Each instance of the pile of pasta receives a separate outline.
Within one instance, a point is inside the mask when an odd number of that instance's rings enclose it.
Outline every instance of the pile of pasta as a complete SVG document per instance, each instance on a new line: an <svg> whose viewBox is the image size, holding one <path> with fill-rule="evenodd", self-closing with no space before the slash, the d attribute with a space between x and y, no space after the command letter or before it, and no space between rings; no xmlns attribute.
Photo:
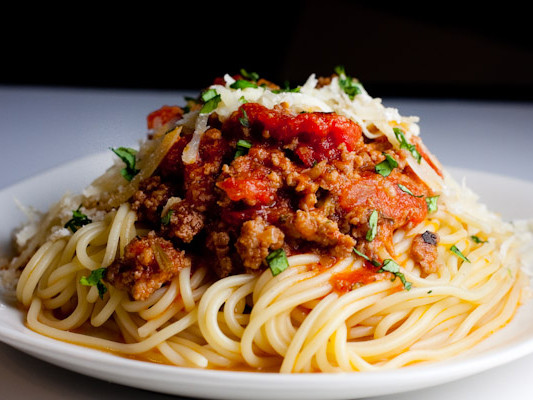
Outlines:
<svg viewBox="0 0 533 400"><path fill-rule="evenodd" d="M529 279L523 268L527 262L525 248L532 240L529 231L504 221L481 204L475 194L446 174L441 186L438 208L421 223L409 230L396 230L393 239L395 259L410 287L407 291L395 280L385 279L359 286L346 293L335 292L330 279L335 274L360 268L364 260L354 254L325 269L312 268L321 260L314 254L301 254L288 257L289 267L275 277L269 269L253 274L240 274L217 279L203 265L183 268L173 280L156 291L147 300L135 301L125 292L108 285L102 296L97 286L81 284L94 270L107 267L123 254L126 246L133 238L148 234L138 224L128 201L139 181L153 172L178 135L180 128L164 135L145 141L140 150L140 174L126 186L116 191L119 167L113 166L83 194L65 197L40 220L40 229L25 245L21 256L12 262L11 269L22 269L16 288L17 299L27 310L27 327L52 338L139 359L185 367L293 373L315 372L363 371L401 367L417 363L441 360L466 352L511 321L520 305L529 297ZM424 276L408 253L413 237L428 230L439 234L438 261L441 266L437 272ZM81 209L93 220L68 235L56 234L65 222L65 212L99 194L110 204L110 210L96 216L89 206ZM353 100L344 99L342 92L337 97L354 103L359 123L366 127L373 126L372 135L386 134L382 118L364 116L364 106L391 113L364 93ZM184 120L194 126L200 117L195 113ZM413 132L417 121L409 118L404 124ZM398 114L386 117L397 122ZM246 88L235 95L246 95ZM451 248L460 249L459 256Z"/></svg>

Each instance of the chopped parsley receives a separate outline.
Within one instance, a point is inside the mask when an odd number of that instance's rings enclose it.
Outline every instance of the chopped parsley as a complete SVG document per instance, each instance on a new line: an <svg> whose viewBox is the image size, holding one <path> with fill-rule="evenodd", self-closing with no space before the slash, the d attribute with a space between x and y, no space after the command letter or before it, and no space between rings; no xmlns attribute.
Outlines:
<svg viewBox="0 0 533 400"><path fill-rule="evenodd" d="M381 162L375 166L375 170L376 172L384 177L386 177L391 173L394 168L398 167L398 163L397 162L392 156L386 153L383 153L384 157L385 155L385 160Z"/></svg>
<svg viewBox="0 0 533 400"><path fill-rule="evenodd" d="M463 254L455 245L452 245L450 249L450 251L456 255L461 259L466 262L470 263L470 260L465 256Z"/></svg>
<svg viewBox="0 0 533 400"><path fill-rule="evenodd" d="M252 147L252 144L246 140L240 139L237 143L236 149L237 148L234 158L235 159L239 157L243 156L247 154L249 149Z"/></svg>
<svg viewBox="0 0 533 400"><path fill-rule="evenodd" d="M72 210L72 217L69 221L68 220L64 226L65 228L69 229L74 233L80 228L83 226L88 224L92 222L93 221L80 211L81 205L80 205L77 210Z"/></svg>
<svg viewBox="0 0 533 400"><path fill-rule="evenodd" d="M438 203L437 203L439 196L437 195L438 196L426 197L425 199L427 206L428 213L436 212L438 209Z"/></svg>
<svg viewBox="0 0 533 400"><path fill-rule="evenodd" d="M259 80L259 76L258 73L254 72L249 72L244 69L241 68L240 70L240 74L246 79L253 80L251 81L255 81Z"/></svg>
<svg viewBox="0 0 533 400"><path fill-rule="evenodd" d="M247 103L248 102L244 96L242 96L239 98L239 102L243 104Z"/></svg>
<svg viewBox="0 0 533 400"><path fill-rule="evenodd" d="M371 228L367 231L366 238L367 241L373 241L377 233L378 214L377 210L374 210L371 214L369 218L369 228Z"/></svg>
<svg viewBox="0 0 533 400"><path fill-rule="evenodd" d="M419 198L423 197L423 195L418 195L418 196L413 194L407 187L401 184L398 184L398 187L404 192L414 197Z"/></svg>
<svg viewBox="0 0 533 400"><path fill-rule="evenodd" d="M266 257L266 261L271 271L273 276L275 276L282 272L289 267L288 260L285 252L281 247L280 249L273 251Z"/></svg>
<svg viewBox="0 0 533 400"><path fill-rule="evenodd" d="M103 295L107 292L107 288L103 282L103 278L106 268L98 268L100 269L93 270L89 276L85 277L81 277L79 283L85 286L96 286L98 290L99 296L103 300Z"/></svg>
<svg viewBox="0 0 533 400"><path fill-rule="evenodd" d="M478 244L487 243L487 241L485 240L480 239L478 236L472 235L471 238L474 242Z"/></svg>
<svg viewBox="0 0 533 400"><path fill-rule="evenodd" d="M134 176L138 174L140 170L136 168L136 157L137 151L132 148L120 147L116 149L111 148L112 151L124 162L126 166L121 170L121 174L126 180L131 181Z"/></svg>
<svg viewBox="0 0 533 400"><path fill-rule="evenodd" d="M208 89L202 93L201 98L204 104L200 110L200 114L205 114L210 113L216 109L221 100L221 95L217 93L216 89Z"/></svg>
<svg viewBox="0 0 533 400"><path fill-rule="evenodd" d="M381 268L378 272L388 272L393 273L395 277L393 280L397 279L396 278L396 277L400 279L403 285L406 290L410 290L412 286L412 284L406 280L404 274L400 272L400 267L394 260L390 259L386 259L383 264Z"/></svg>
<svg viewBox="0 0 533 400"><path fill-rule="evenodd" d="M346 93L352 101L355 97L355 96L362 93L362 85L355 79L347 75L345 71L344 66L337 66L334 70L339 77L339 85L342 90Z"/></svg>
<svg viewBox="0 0 533 400"><path fill-rule="evenodd" d="M398 128L393 128L394 133L396 137L400 144L400 149L404 149L408 150L417 161L420 164L422 158L421 154L417 150L415 145L409 143L406 138L402 130Z"/></svg>
<svg viewBox="0 0 533 400"><path fill-rule="evenodd" d="M378 261L371 259L367 256L364 254L360 252L354 247L353 249L354 253L355 253L359 256L363 258L371 263L376 267L382 266L381 265Z"/></svg>
<svg viewBox="0 0 533 400"><path fill-rule="evenodd" d="M243 80L239 79L230 85L230 88L235 89L255 88L258 88L257 84L254 83L247 80Z"/></svg>
<svg viewBox="0 0 533 400"><path fill-rule="evenodd" d="M248 116L245 109L241 109L242 111L243 116L238 118L241 125L244 127L248 128L249 126L249 121Z"/></svg>
<svg viewBox="0 0 533 400"><path fill-rule="evenodd" d="M163 225L167 225L170 223L172 215L174 214L174 210L170 209L161 219L161 224Z"/></svg>

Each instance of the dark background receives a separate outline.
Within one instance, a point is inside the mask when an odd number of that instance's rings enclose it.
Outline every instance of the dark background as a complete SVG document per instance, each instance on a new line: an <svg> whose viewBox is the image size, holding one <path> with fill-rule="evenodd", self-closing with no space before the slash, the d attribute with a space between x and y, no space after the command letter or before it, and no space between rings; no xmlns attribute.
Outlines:
<svg viewBox="0 0 533 400"><path fill-rule="evenodd" d="M529 11L516 2L498 2L494 7L483 1L482 6L468 8L468 2L424 2L425 6L399 2L394 3L366 1L329 0L321 1L220 2L216 5L206 2L183 3L175 2L173 6L155 2L129 3L120 7L93 3L76 3L56 9L48 5L38 8L22 4L20 12L4 13L2 29L2 60L0 66L0 85L28 85L72 87L152 89L162 90L199 89L209 85L214 77L245 68L278 83L288 80L292 85L303 83L310 73L330 75L335 65L342 64L350 75L358 77L373 97L387 96L516 100L533 100L533 38Z"/></svg>

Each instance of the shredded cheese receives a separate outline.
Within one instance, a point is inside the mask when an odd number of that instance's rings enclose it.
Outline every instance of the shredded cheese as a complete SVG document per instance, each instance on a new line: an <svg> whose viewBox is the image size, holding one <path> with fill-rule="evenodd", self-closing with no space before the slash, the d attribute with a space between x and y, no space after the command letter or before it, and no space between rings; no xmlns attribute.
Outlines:
<svg viewBox="0 0 533 400"><path fill-rule="evenodd" d="M230 75L224 75L225 85L216 84L208 87L217 91L221 99L214 111L223 122L243 104L243 99L247 102L258 103L268 108L272 108L283 103L288 105L289 109L294 113L319 111L324 112L333 112L351 119L359 125L367 138L374 139L384 135L395 148L399 148L400 145L393 131L393 126L401 126L408 141L410 137L419 135L418 117L414 116L405 117L400 115L397 109L383 106L381 98L373 98L361 86L361 93L355 96L352 100L341 88L337 77L333 77L330 84L317 88L318 80L313 73L300 88L299 92L275 92L265 87L234 89L230 87L235 81ZM209 114L200 114L197 110L184 115L184 117L178 124L194 130L190 141L183 151L182 159L185 164L192 164L198 160L199 146L203 135L209 128L208 124ZM414 159L408 161L415 173L435 192L440 193L443 185L443 180L424 159L418 164Z"/></svg>

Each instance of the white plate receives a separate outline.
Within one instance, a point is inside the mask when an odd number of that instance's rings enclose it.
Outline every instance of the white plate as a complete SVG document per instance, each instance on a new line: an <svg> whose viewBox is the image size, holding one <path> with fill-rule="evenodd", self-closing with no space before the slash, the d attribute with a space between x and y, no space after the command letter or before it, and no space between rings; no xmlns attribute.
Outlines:
<svg viewBox="0 0 533 400"><path fill-rule="evenodd" d="M0 296L0 340L22 351L53 364L90 376L125 385L164 393L216 399L249 399L252 393L254 399L332 399L357 398L397 393L428 387L466 377L517 359L533 352L533 302L529 303L521 308L513 321L469 353L451 360L389 371L365 373L319 374L304 374L288 375L276 374L196 370L155 364L123 358L99 351L65 343L39 335L25 327L23 313L16 308L10 299ZM54 169L10 187L0 192L0 243L3 255L8 250L13 229L24 221L24 217L15 204L15 198L25 205L32 205L44 211L67 190L78 191L103 172L110 163L110 154L96 154ZM450 169L457 178L467 176L467 182L492 209L503 213L505 218L533 218L533 212L528 204L533 193L533 183L495 175L466 170ZM509 208L509 199L513 199L513 205Z"/></svg>

